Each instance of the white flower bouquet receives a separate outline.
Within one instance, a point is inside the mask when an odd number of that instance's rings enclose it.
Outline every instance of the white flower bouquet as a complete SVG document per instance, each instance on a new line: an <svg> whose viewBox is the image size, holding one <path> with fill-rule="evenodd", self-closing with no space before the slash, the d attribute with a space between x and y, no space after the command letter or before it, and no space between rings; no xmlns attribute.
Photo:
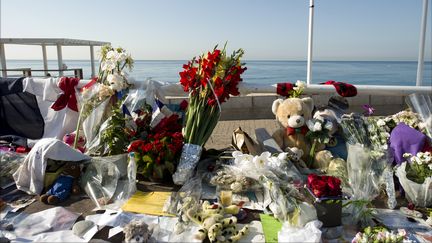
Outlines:
<svg viewBox="0 0 432 243"><path fill-rule="evenodd" d="M403 163L396 169L396 173L409 201L413 203L417 206L423 207L427 207L432 205L432 156L430 152L420 152L414 155L408 153L404 154L404 158L408 161Z"/></svg>
<svg viewBox="0 0 432 243"><path fill-rule="evenodd" d="M367 243L371 242L382 243L397 243L404 242L407 237L407 233L404 229L400 229L399 228L397 232L390 231L385 228L381 227L367 227L362 231L364 232L358 232L354 238L352 239L352 243Z"/></svg>
<svg viewBox="0 0 432 243"><path fill-rule="evenodd" d="M127 68L131 70L134 62L130 55L122 48L114 48L108 45L102 47L101 52L101 57L98 77L94 79L82 89L79 99L80 105L80 112L76 130L77 134L74 145L76 148L81 126L83 123L84 134L87 142L91 142L96 136L98 134L101 123L110 116L110 104L116 104L117 97L116 94L120 94L119 97L122 96L121 92L129 87L128 76L124 69Z"/></svg>
<svg viewBox="0 0 432 243"><path fill-rule="evenodd" d="M319 143L323 145L329 143L331 136L330 134L333 128L333 123L330 121L326 121L323 116L318 116L314 118L307 121L306 124L309 130L306 134L306 138L310 141L312 142L312 147L311 145L309 164L310 165L312 164L315 156L315 151Z"/></svg>

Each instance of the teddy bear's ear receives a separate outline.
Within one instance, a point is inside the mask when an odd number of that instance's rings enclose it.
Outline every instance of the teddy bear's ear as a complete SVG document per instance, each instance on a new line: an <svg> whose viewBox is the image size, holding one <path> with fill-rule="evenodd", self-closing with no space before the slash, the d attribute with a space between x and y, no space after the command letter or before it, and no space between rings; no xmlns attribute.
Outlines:
<svg viewBox="0 0 432 243"><path fill-rule="evenodd" d="M314 107L314 103L312 98L310 97L304 97L306 98L302 98L301 101L308 107L310 111L312 111Z"/></svg>
<svg viewBox="0 0 432 243"><path fill-rule="evenodd" d="M272 111L275 116L276 114L276 113L280 104L285 100L282 99L278 99L274 101L272 105Z"/></svg>

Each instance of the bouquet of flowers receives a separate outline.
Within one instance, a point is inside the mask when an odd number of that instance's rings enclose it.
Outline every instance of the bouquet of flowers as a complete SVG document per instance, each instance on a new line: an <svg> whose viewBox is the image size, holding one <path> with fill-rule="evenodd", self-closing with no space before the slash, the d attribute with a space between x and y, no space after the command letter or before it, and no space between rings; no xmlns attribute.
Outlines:
<svg viewBox="0 0 432 243"><path fill-rule="evenodd" d="M82 89L80 100L81 106L76 130L77 134L74 144L76 148L78 141L81 123L85 123L83 130L87 141L91 142L97 135L102 121L109 117L109 112L105 110L108 107L110 99L113 98L114 100L113 104L117 104L115 101L116 97L114 95L129 87L127 72L123 72L126 67L131 70L134 62L130 55L122 48L114 48L108 45L102 47L101 52L101 58L98 76Z"/></svg>
<svg viewBox="0 0 432 243"><path fill-rule="evenodd" d="M309 174L307 180L307 189L314 199L313 203L315 207L317 214L318 219L322 222L324 227L332 227L341 225L342 213L342 199L341 180L335 177L329 176L319 176L315 174Z"/></svg>
<svg viewBox="0 0 432 243"><path fill-rule="evenodd" d="M425 135L426 134L430 137L432 137L432 97L431 95L423 94L411 94L406 98L406 102L411 109L416 112L417 112L418 116L421 120L422 121L418 124L420 129L424 131Z"/></svg>
<svg viewBox="0 0 432 243"><path fill-rule="evenodd" d="M390 134L391 129L385 119L373 117L367 117L367 125L368 123L367 129L369 136L371 144L371 157L376 158L384 157L387 153Z"/></svg>
<svg viewBox="0 0 432 243"><path fill-rule="evenodd" d="M221 104L229 99L231 95L235 96L239 95L238 85L242 80L241 75L246 69L241 61L244 51L241 49L234 51L229 57L226 53L226 46L220 51L216 46L213 51L199 57L193 59L183 66L183 70L180 74L180 82L185 92L189 92L189 104L187 108L185 119L185 125L183 132L185 144L182 151L179 165L176 172L173 176L174 183L180 185L185 183L192 175L193 171L201 156L202 148L212 133L219 119L221 110Z"/></svg>
<svg viewBox="0 0 432 243"><path fill-rule="evenodd" d="M163 118L160 123L146 134L141 132L145 137L131 143L128 149L128 152L134 152L135 158L137 165L137 173L142 174L147 179L161 180L167 178L167 174L171 175L174 173L183 143L183 137L181 131L181 127L178 115L174 114L169 117Z"/></svg>
<svg viewBox="0 0 432 243"><path fill-rule="evenodd" d="M388 206L392 209L395 205L393 178L392 173L387 162L387 154L385 151L383 156L373 156L371 152L373 148L381 146L381 139L379 144L375 145L371 140L368 130L369 125L364 117L354 114L342 115L341 123L347 143L348 153L347 161L348 181L349 187L343 189L350 197L350 202L346 204L346 208L352 216L349 221L357 223L359 222L363 225L373 225L371 210L367 208L370 203L380 192L380 185L385 184L388 190L387 194L389 195Z"/></svg>
<svg viewBox="0 0 432 243"><path fill-rule="evenodd" d="M422 184L425 180L427 178L432 176L432 157L430 152L419 152L414 156L409 153L405 153L403 156L409 161L408 166L406 169L407 173L407 178L417 183Z"/></svg>
<svg viewBox="0 0 432 243"><path fill-rule="evenodd" d="M396 173L402 186L405 191L408 200L413 203L417 206L424 207L432 205L432 156L430 152L418 152L415 156L408 153L404 154L404 158L406 158L408 162L404 162L396 169Z"/></svg>
<svg viewBox="0 0 432 243"><path fill-rule="evenodd" d="M238 85L242 80L241 75L246 69L241 61L244 51L241 49L234 51L229 57L226 53L226 49L220 50L216 46L213 51L199 57L193 59L183 66L183 70L180 74L180 82L185 92L189 92L189 106L186 113L186 123L184 131L185 142L202 146L206 143L218 121L220 114L221 104L229 99L231 95L235 96L239 95Z"/></svg>
<svg viewBox="0 0 432 243"><path fill-rule="evenodd" d="M399 228L397 232L388 231L386 228L382 227L373 227L373 228L369 226L364 229L363 232L358 232L354 238L352 239L352 243L366 243L370 242L379 243L398 243L402 242L406 239L407 235L406 231L404 229L400 229Z"/></svg>
<svg viewBox="0 0 432 243"><path fill-rule="evenodd" d="M313 142L312 143L312 144L310 152L310 162L309 164L311 165L314 159L316 147L319 144L327 144L330 140L330 133L333 128L333 126L332 122L328 121L326 121L322 116L318 116L314 118L307 121L306 124L309 130L306 134L306 138Z"/></svg>
<svg viewBox="0 0 432 243"><path fill-rule="evenodd" d="M289 94L288 98L299 98L302 94L304 90L305 87L306 89L306 83L304 81L298 80L297 80L293 88L293 90L290 90L288 94Z"/></svg>

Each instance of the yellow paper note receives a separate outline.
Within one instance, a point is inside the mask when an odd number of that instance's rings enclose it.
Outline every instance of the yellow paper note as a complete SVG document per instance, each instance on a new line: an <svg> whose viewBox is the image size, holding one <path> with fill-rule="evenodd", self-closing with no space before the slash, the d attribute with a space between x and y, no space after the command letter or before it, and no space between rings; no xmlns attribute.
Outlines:
<svg viewBox="0 0 432 243"><path fill-rule="evenodd" d="M125 211L143 214L155 215L160 216L173 216L175 215L168 214L163 212L163 207L166 201L170 196L172 192L147 192L138 191L121 207Z"/></svg>

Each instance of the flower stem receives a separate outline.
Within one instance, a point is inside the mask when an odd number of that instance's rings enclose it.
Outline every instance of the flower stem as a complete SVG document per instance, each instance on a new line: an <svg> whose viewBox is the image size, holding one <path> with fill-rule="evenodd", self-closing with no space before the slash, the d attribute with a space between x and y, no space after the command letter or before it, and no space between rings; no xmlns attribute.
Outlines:
<svg viewBox="0 0 432 243"><path fill-rule="evenodd" d="M77 145L78 145L80 129L82 116L84 105L85 104L81 105L81 109L79 111L79 115L77 123L76 131L73 147L75 149L77 149Z"/></svg>
<svg viewBox="0 0 432 243"><path fill-rule="evenodd" d="M315 139L314 138L310 152L310 157L308 165L309 168L313 163L315 155L315 149L317 144L317 140Z"/></svg>

